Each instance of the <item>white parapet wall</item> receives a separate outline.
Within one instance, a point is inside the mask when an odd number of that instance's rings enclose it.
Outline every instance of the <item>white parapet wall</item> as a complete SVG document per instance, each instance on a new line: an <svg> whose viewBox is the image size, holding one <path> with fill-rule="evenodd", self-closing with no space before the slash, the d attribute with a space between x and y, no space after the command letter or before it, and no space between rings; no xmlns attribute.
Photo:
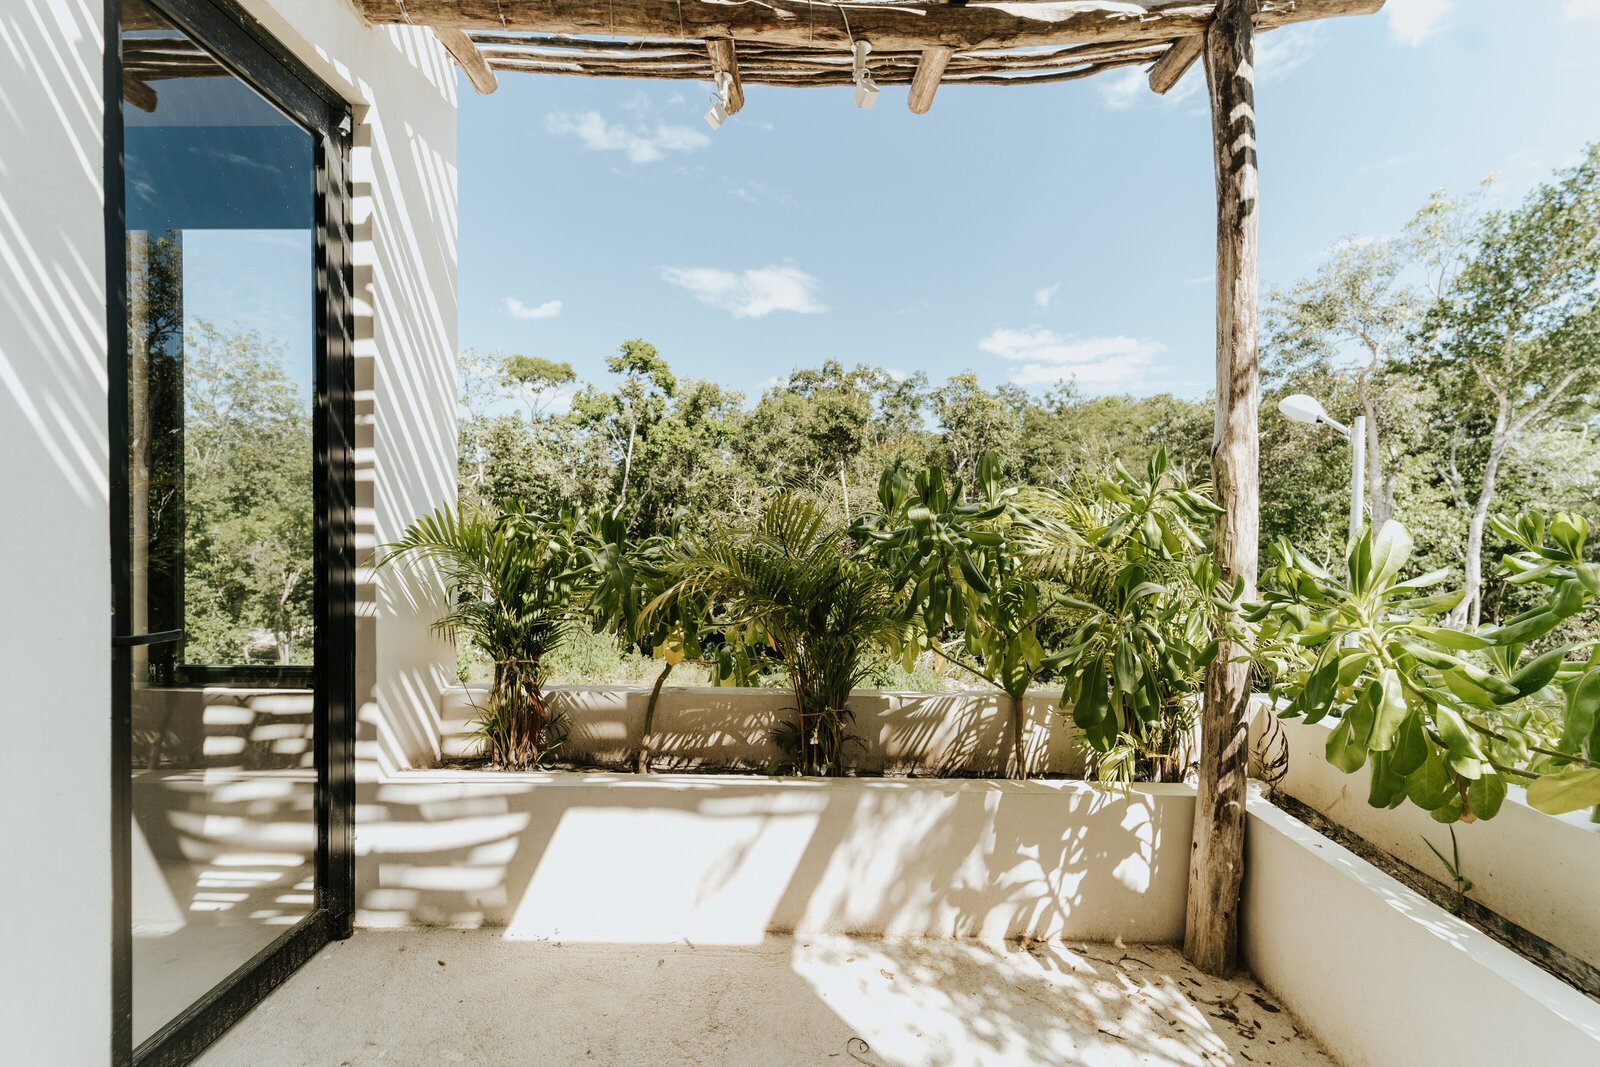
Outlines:
<svg viewBox="0 0 1600 1067"><path fill-rule="evenodd" d="M1591 965L1600 968L1600 825L1589 822L1586 811L1557 818L1526 806L1523 789L1512 787L1499 813L1493 819L1453 824L1463 874L1473 882L1470 898ZM1428 844L1451 857L1451 829L1434 821L1427 812L1409 803L1394 809L1373 808L1367 801L1370 772L1366 767L1347 775L1326 761L1325 750L1330 724L1283 720L1290 760L1283 791L1411 866L1444 882L1450 878Z"/></svg>
<svg viewBox="0 0 1600 1067"><path fill-rule="evenodd" d="M1381 871L1259 798L1249 804L1241 930L1242 959L1251 970L1346 1067L1460 1067L1465 1064L1575 1065L1600 1063L1600 1005L1430 902ZM1592 886L1584 899L1593 907Z"/></svg>
<svg viewBox="0 0 1600 1067"><path fill-rule="evenodd" d="M437 770L409 772L363 786L357 827L358 924L504 926L511 937L627 942L752 943L769 933L1004 938L1019 936L1176 943L1182 936L1195 794L1185 785L1140 785L1125 794L1080 782L875 779L782 779L748 776L505 773Z"/></svg>
<svg viewBox="0 0 1600 1067"><path fill-rule="evenodd" d="M861 741L846 748L846 766L856 773L933 776L1004 775L1011 750L1011 708L1004 694L980 691L925 692L857 690L848 704L856 719L850 729ZM765 770L782 751L767 738L774 724L793 718L793 695L786 689L664 688L658 702L653 728L653 767L662 770ZM579 765L629 768L642 736L650 688L628 686L552 686L546 691L552 711L566 715L572 730L560 757ZM1037 691L1025 697L1024 747L1031 775L1082 776L1085 758L1069 717L1058 706L1059 691ZM471 724L487 696L486 686L456 686L441 696L442 751L449 757L475 753Z"/></svg>

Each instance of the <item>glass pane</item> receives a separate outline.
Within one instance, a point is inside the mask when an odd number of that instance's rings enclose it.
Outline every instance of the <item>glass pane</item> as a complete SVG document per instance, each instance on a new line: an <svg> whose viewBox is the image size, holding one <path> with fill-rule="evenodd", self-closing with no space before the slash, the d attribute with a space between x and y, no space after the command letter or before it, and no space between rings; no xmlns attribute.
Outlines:
<svg viewBox="0 0 1600 1067"><path fill-rule="evenodd" d="M133 993L135 1042L143 1041L311 910L314 901L313 590L312 392L315 330L313 138L152 9L125 4L125 122L129 343L130 558L134 632L164 637L133 649Z"/></svg>

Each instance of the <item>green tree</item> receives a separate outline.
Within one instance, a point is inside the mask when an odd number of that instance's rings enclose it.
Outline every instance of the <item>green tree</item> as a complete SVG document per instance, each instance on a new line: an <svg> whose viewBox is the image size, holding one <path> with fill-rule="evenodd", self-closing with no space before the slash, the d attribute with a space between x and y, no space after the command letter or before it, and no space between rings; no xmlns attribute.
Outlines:
<svg viewBox="0 0 1600 1067"><path fill-rule="evenodd" d="M1487 213L1476 228L1468 262L1430 313L1425 365L1440 390L1445 430L1458 444L1465 435L1476 432L1483 447L1476 478L1470 479L1453 460L1446 472L1455 494L1470 506L1464 554L1465 598L1452 615L1454 624L1478 623L1482 606L1482 554L1484 533L1502 471L1519 440L1591 406L1600 377L1600 144L1592 145L1581 162L1534 189L1515 209Z"/></svg>
<svg viewBox="0 0 1600 1067"><path fill-rule="evenodd" d="M572 411L580 425L592 432L598 430L604 441L606 454L616 473L613 514L620 516L627 504L636 448L664 413L668 403L677 391L677 381L668 364L655 347L639 338L622 343L617 354L606 359L607 370L623 379L616 393L606 393L589 384L574 397Z"/></svg>
<svg viewBox="0 0 1600 1067"><path fill-rule="evenodd" d="M184 330L186 570L186 659L191 662L234 663L250 659L256 630L270 634L277 663L309 662L313 612L313 548L312 439L308 399L284 369L281 352L255 332L228 329L206 320L189 320Z"/></svg>

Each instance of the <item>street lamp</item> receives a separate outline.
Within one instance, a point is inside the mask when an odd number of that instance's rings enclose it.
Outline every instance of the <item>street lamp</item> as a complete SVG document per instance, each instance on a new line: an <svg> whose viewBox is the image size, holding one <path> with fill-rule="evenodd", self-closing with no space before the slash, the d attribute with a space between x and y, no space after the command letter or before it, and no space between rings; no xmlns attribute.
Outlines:
<svg viewBox="0 0 1600 1067"><path fill-rule="evenodd" d="M1351 544L1356 541L1364 524L1365 476L1365 416L1357 416L1348 428L1328 415L1318 400L1306 394L1294 394L1281 399L1278 405L1279 411L1289 420L1302 423L1328 426L1349 441L1352 449L1352 471L1350 487L1349 532Z"/></svg>

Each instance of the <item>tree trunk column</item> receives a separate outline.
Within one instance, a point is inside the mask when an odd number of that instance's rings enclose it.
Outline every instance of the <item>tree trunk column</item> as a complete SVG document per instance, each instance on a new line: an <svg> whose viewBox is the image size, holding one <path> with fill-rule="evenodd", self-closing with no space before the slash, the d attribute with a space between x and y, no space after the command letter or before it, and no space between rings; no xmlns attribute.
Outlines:
<svg viewBox="0 0 1600 1067"><path fill-rule="evenodd" d="M1254 597L1258 555L1258 182L1253 87L1252 0L1222 0L1206 35L1204 53L1213 122L1218 217L1217 276L1217 406L1213 452L1213 476L1223 513L1216 523L1215 558L1225 582L1243 579L1246 598ZM1233 662L1243 650L1224 639L1207 674L1202 720L1198 786L1184 953L1204 972L1224 975L1236 968L1239 900L1243 871L1247 758L1248 662Z"/></svg>

